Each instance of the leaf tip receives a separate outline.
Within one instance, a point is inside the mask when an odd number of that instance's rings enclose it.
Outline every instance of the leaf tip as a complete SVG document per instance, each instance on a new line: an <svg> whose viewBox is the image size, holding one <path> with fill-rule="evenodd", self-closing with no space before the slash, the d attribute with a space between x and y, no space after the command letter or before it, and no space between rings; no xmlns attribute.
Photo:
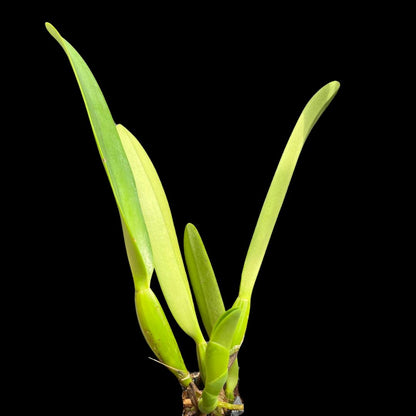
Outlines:
<svg viewBox="0 0 416 416"><path fill-rule="evenodd" d="M185 231L188 232L196 230L196 227L191 223L187 223L185 227Z"/></svg>
<svg viewBox="0 0 416 416"><path fill-rule="evenodd" d="M45 26L47 30L53 38L54 36L55 40L57 40L60 45L64 47L63 40L62 36L60 34L57 30L51 23L47 22L45 22Z"/></svg>
<svg viewBox="0 0 416 416"><path fill-rule="evenodd" d="M338 92L338 91L340 87L340 82L336 80L333 81L328 83L327 85L329 88L333 96L334 95Z"/></svg>
<svg viewBox="0 0 416 416"><path fill-rule="evenodd" d="M56 37L57 33L59 36L59 34L56 29L51 23L47 22L45 22L45 26L47 30L52 36Z"/></svg>

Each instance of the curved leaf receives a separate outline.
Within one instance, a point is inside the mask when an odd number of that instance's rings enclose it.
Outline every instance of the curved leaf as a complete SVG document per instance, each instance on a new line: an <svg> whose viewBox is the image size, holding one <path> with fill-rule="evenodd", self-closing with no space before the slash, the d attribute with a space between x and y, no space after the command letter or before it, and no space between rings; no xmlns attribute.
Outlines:
<svg viewBox="0 0 416 416"><path fill-rule="evenodd" d="M98 148L119 210L124 228L128 231L127 235L130 242L125 243L135 247L135 264L133 272L136 287L148 287L153 270L152 254L149 239L138 199L134 178L109 109L97 82L86 63L74 48L59 33L51 24L46 23L46 27L49 32L59 43L67 55L77 80L87 111Z"/></svg>
<svg viewBox="0 0 416 416"><path fill-rule="evenodd" d="M268 245L271 235L282 205L299 156L307 137L319 118L335 96L340 86L339 81L334 81L325 85L309 100L302 112L294 128L282 155L259 216L247 254L242 273L239 295L234 304L241 308L242 312L234 334L233 347L238 349L243 341L245 334L249 317L251 296L256 279ZM238 363L236 359L231 369L233 377L228 380L226 388L227 395L231 395L238 381Z"/></svg>
<svg viewBox="0 0 416 416"><path fill-rule="evenodd" d="M64 39L60 35L52 25L46 22L46 28L59 43L67 54L79 85L85 104L100 154L113 191L120 214L126 248L136 288L135 299L137 315L143 335L155 354L176 376L184 387L192 381L186 368L176 341L166 317L158 300L150 288L150 281L153 270L151 246L144 219L141 210L134 176L112 117L101 91L86 63L72 46Z"/></svg>
<svg viewBox="0 0 416 416"><path fill-rule="evenodd" d="M242 273L240 288L240 296L244 298L250 297L275 224L282 205L299 156L303 146L310 132L317 121L337 93L340 85L336 80L327 84L318 91L307 103L298 120L290 137L282 155L268 192L258 219L257 223L246 257Z"/></svg>

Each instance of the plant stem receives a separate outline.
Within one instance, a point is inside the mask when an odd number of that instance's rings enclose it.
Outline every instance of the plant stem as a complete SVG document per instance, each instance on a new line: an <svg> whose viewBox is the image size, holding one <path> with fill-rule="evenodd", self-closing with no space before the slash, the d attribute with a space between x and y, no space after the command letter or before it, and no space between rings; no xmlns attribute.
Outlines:
<svg viewBox="0 0 416 416"><path fill-rule="evenodd" d="M219 401L218 400L217 407L219 407L224 408L230 410L244 410L244 405L242 404L235 404Z"/></svg>

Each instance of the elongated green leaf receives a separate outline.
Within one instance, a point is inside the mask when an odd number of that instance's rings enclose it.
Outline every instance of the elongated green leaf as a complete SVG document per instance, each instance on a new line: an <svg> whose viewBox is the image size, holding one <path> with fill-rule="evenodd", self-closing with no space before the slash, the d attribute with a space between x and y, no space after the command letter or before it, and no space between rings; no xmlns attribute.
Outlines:
<svg viewBox="0 0 416 416"><path fill-rule="evenodd" d="M157 276L164 295L172 314L182 329L198 343L205 343L199 326L195 311L191 293L176 234L168 202L160 180L152 163L145 151L138 141L125 127L118 125L117 129L134 176L143 215L147 229L153 254L153 259Z"/></svg>
<svg viewBox="0 0 416 416"><path fill-rule="evenodd" d="M205 358L206 366L206 371L205 386L200 400L198 404L199 410L205 414L211 413L217 406L218 400L218 396L227 379L228 373L228 367L230 355L230 349L235 329L239 319L241 312L239 308L232 308L224 313L218 320L212 331L211 338L207 345Z"/></svg>
<svg viewBox="0 0 416 416"><path fill-rule="evenodd" d="M136 191L135 181L109 109L97 82L85 62L75 49L67 42L51 24L46 23L46 28L62 47L68 57L76 77L88 114L97 145L116 200L127 239L126 244L130 247L131 259L134 254L134 267L132 267L136 287L148 287L153 270L153 263L150 243Z"/></svg>
<svg viewBox="0 0 416 416"><path fill-rule="evenodd" d="M234 304L235 307L240 307L242 311L233 338L233 348L238 349L244 339L250 311L250 301L254 285L272 233L275 224L282 205L299 156L305 142L311 130L336 94L340 86L339 82L333 81L323 87L309 100L299 118L289 139L281 158L267 194L248 250L242 273L239 296ZM237 359L232 368L233 377L228 380L226 389L227 395L231 395L238 381Z"/></svg>
<svg viewBox="0 0 416 416"><path fill-rule="evenodd" d="M63 48L69 59L76 76L87 110L101 157L111 185L120 213L126 248L136 287L135 299L137 314L141 329L146 340L159 360L169 368L184 386L188 385L191 380L189 373L185 366L178 346L168 322L159 302L149 287L153 266L151 248L137 193L135 180L122 144L110 112L98 85L87 65L71 45L63 39L52 25L46 24L47 29Z"/></svg>
<svg viewBox="0 0 416 416"><path fill-rule="evenodd" d="M338 81L333 81L321 88L309 101L302 112L297 122L286 146L279 163L265 200L247 253L242 275L240 289L240 296L246 298L250 297L275 224L282 205L299 156L303 146L310 132L317 121L337 93L340 85Z"/></svg>
<svg viewBox="0 0 416 416"><path fill-rule="evenodd" d="M184 241L184 252L189 276L198 307L200 313L206 330L209 336L215 324L220 316L225 312L225 308L214 272L203 242L195 226L189 223L185 228Z"/></svg>

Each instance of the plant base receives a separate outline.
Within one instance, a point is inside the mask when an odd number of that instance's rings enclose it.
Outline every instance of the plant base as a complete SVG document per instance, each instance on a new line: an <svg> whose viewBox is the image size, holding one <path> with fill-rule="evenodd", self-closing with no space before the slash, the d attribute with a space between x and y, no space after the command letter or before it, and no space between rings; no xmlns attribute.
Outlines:
<svg viewBox="0 0 416 416"><path fill-rule="evenodd" d="M238 385L234 391L234 395L236 398L234 404L228 402L223 390L219 396L220 403L216 410L208 415L203 415L198 408L198 400L201 395L202 386L199 372L191 374L193 380L187 388L184 388L182 393L183 409L182 416L241 416L244 412L241 398L239 394ZM232 409L233 406L236 409Z"/></svg>

